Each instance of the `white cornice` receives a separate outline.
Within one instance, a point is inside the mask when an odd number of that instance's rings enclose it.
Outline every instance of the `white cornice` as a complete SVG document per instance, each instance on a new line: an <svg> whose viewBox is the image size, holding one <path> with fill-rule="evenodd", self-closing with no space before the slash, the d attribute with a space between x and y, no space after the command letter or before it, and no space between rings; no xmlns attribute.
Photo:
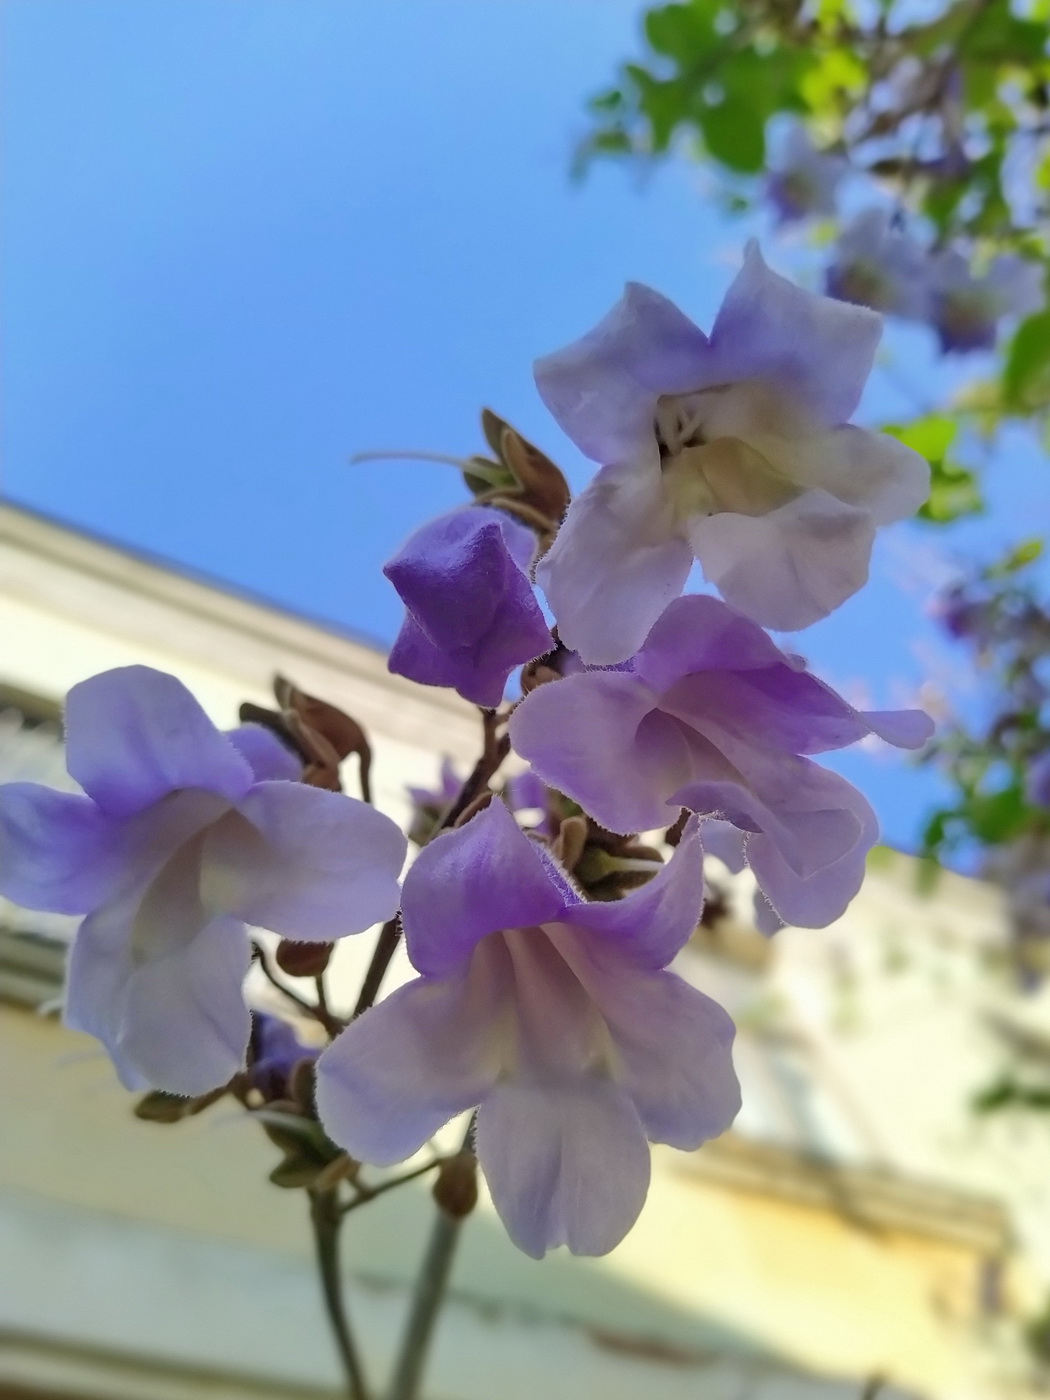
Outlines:
<svg viewBox="0 0 1050 1400"><path fill-rule="evenodd" d="M0 594L137 644L156 646L159 638L173 654L243 682L248 691L267 690L274 671L283 671L303 687L350 709L367 728L404 742L471 760L479 742L476 711L449 691L422 688L387 672L383 651L345 634L89 536L9 504L0 504Z"/></svg>

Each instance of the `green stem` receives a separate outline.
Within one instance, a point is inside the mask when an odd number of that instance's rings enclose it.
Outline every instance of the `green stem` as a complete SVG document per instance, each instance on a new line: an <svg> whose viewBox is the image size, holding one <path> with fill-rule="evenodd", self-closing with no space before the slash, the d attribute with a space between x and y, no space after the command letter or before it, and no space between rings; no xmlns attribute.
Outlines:
<svg viewBox="0 0 1050 1400"><path fill-rule="evenodd" d="M423 1263L414 1289L409 1316L395 1374L389 1394L389 1400L416 1400L435 1325L451 1272L455 1252L465 1215L451 1215L439 1203ZM469 1151L474 1132L476 1117L475 1113L470 1119L460 1150L462 1154Z"/></svg>
<svg viewBox="0 0 1050 1400"><path fill-rule="evenodd" d="M310 1191L309 1196L317 1259L325 1307L346 1379L346 1393L350 1400L369 1400L369 1394L361 1362L351 1334L343 1297L339 1258L340 1209L335 1191Z"/></svg>
<svg viewBox="0 0 1050 1400"><path fill-rule="evenodd" d="M443 1300L463 1219L452 1216L439 1207L436 1216L424 1260L413 1295L410 1314L393 1382L389 1394L389 1400L416 1400L421 1379L438 1313Z"/></svg>

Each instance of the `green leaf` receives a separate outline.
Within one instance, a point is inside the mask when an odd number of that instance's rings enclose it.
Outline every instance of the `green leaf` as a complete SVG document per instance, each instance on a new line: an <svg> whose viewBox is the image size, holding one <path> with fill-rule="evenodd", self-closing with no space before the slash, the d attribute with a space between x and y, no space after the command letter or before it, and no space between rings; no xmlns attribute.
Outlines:
<svg viewBox="0 0 1050 1400"><path fill-rule="evenodd" d="M704 109L700 118L706 148L712 156L732 169L748 173L757 173L762 169L765 158L764 120L754 103L735 93L729 93L719 105Z"/></svg>
<svg viewBox="0 0 1050 1400"><path fill-rule="evenodd" d="M1045 542L1042 537L1033 537L1014 546L999 562L986 568L986 573L989 578L1000 578L1008 576L1019 571L1040 558L1044 552Z"/></svg>
<svg viewBox="0 0 1050 1400"><path fill-rule="evenodd" d="M926 457L931 467L931 487L929 499L918 512L919 518L931 523L943 524L983 511L984 504L977 476L972 470L950 458L950 451L958 432L957 421L945 415L931 414L904 425L887 426L882 430Z"/></svg>
<svg viewBox="0 0 1050 1400"><path fill-rule="evenodd" d="M653 151L658 153L666 150L677 127L689 118L691 93L688 84L677 78L663 80L655 78L646 70L636 65L629 65L627 71L638 88L638 103L640 111L648 120Z"/></svg>
<svg viewBox="0 0 1050 1400"><path fill-rule="evenodd" d="M689 67L721 41L714 26L718 5L689 4L673 4L649 11L645 16L644 25L646 39L655 52L677 60L682 68Z"/></svg>
<svg viewBox="0 0 1050 1400"><path fill-rule="evenodd" d="M1008 348L1002 378L1002 392L1006 406L1016 411L1030 412L1050 401L1050 310L1044 310L1021 322Z"/></svg>
<svg viewBox="0 0 1050 1400"><path fill-rule="evenodd" d="M988 795L978 794L968 800L964 808L964 816L973 835L984 844L993 845L1000 844L1017 833L1025 824L1027 811L1022 792L1018 786L1014 785L999 792Z"/></svg>
<svg viewBox="0 0 1050 1400"><path fill-rule="evenodd" d="M887 425L882 430L887 434L893 436L907 446L918 452L930 462L943 461L957 433L957 423L946 415L930 414L903 425Z"/></svg>
<svg viewBox="0 0 1050 1400"><path fill-rule="evenodd" d="M949 524L961 518L982 513L986 507L975 472L956 464L941 463L932 468L930 496L918 512L918 518L932 524Z"/></svg>

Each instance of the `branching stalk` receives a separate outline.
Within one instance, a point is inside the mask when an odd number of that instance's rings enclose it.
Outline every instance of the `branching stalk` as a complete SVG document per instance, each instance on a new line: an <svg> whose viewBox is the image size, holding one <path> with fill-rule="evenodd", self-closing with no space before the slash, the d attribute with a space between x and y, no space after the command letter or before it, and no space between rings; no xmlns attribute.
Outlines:
<svg viewBox="0 0 1050 1400"><path fill-rule="evenodd" d="M437 1316L443 1301L463 1220L438 1207L426 1253L413 1295L410 1314L396 1370L388 1400L416 1400Z"/></svg>
<svg viewBox="0 0 1050 1400"><path fill-rule="evenodd" d="M342 1213L334 1191L309 1191L311 1215L318 1267L325 1307L344 1373L348 1400L370 1400L363 1368L351 1332L344 1302L339 1261L339 1236Z"/></svg>
<svg viewBox="0 0 1050 1400"><path fill-rule="evenodd" d="M465 1216L450 1213L439 1202L426 1253L414 1290L408 1322L388 1400L416 1400L436 1322L444 1297ZM460 1151L469 1152L476 1115L472 1115Z"/></svg>
<svg viewBox="0 0 1050 1400"><path fill-rule="evenodd" d="M497 736L497 728L505 718L494 710L483 709L481 713L484 739L482 753L457 796L443 814L438 830L451 828L494 776L509 752L510 744L506 735ZM353 1014L353 1020L374 1004L384 977L400 941L400 923L396 916L382 926Z"/></svg>

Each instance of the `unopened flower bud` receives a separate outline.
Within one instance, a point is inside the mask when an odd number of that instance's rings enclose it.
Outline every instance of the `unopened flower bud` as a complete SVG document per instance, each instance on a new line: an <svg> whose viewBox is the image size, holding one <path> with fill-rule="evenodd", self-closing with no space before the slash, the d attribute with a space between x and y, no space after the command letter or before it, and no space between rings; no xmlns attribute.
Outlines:
<svg viewBox="0 0 1050 1400"><path fill-rule="evenodd" d="M565 869L570 873L574 871L584 853L588 838L589 825L586 817L581 815L572 815L562 820L555 840L552 845L552 853Z"/></svg>
<svg viewBox="0 0 1050 1400"><path fill-rule="evenodd" d="M319 977L327 968L333 949L333 943L311 942L301 942L284 939L278 944L275 956L277 964L287 975L295 977Z"/></svg>
<svg viewBox="0 0 1050 1400"><path fill-rule="evenodd" d="M442 1210L455 1219L462 1219L471 1213L476 1206L478 1194L476 1159L472 1151L465 1150L448 1159L441 1165L432 1192L435 1201Z"/></svg>

